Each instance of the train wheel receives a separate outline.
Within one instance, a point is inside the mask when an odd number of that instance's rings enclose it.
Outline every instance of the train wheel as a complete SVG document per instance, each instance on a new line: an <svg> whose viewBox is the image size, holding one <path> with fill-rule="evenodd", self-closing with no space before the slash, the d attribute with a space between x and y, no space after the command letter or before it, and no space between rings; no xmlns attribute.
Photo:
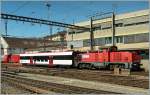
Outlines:
<svg viewBox="0 0 150 95"><path fill-rule="evenodd" d="M78 65L78 69L82 69L83 68L82 63L79 63Z"/></svg>
<svg viewBox="0 0 150 95"><path fill-rule="evenodd" d="M114 69L114 65L109 65L109 70L113 70Z"/></svg>
<svg viewBox="0 0 150 95"><path fill-rule="evenodd" d="M89 63L85 64L87 65L86 68L89 69L91 68L91 64Z"/></svg>
<svg viewBox="0 0 150 95"><path fill-rule="evenodd" d="M93 63L92 65L91 63L89 68L91 71L94 67Z"/></svg>
<svg viewBox="0 0 150 95"><path fill-rule="evenodd" d="M90 69L90 64L88 63L86 63L85 66L86 69Z"/></svg>

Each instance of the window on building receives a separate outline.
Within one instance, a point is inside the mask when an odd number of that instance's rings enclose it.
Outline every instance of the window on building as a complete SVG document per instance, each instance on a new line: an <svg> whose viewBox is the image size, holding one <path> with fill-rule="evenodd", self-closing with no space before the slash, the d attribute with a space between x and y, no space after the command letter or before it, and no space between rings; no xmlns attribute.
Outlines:
<svg viewBox="0 0 150 95"><path fill-rule="evenodd" d="M136 34L124 36L124 43L126 44L130 43L134 43L147 42L149 41L149 33L143 33L139 34Z"/></svg>
<svg viewBox="0 0 150 95"><path fill-rule="evenodd" d="M123 23L118 23L114 25L117 27L122 27L123 25Z"/></svg>
<svg viewBox="0 0 150 95"><path fill-rule="evenodd" d="M95 24L97 25L93 25L95 31L96 30L101 30L101 25L99 24Z"/></svg>
<svg viewBox="0 0 150 95"><path fill-rule="evenodd" d="M148 21L144 21L146 22L139 22L135 24L137 25L142 24L146 24L150 22Z"/></svg>
<svg viewBox="0 0 150 95"><path fill-rule="evenodd" d="M136 24L134 23L130 23L132 24L126 24L123 26L132 26Z"/></svg>
<svg viewBox="0 0 150 95"><path fill-rule="evenodd" d="M68 34L75 34L74 30L73 32L69 32Z"/></svg>
<svg viewBox="0 0 150 95"><path fill-rule="evenodd" d="M105 40L105 44L111 44L112 42L112 38L110 37L106 37Z"/></svg>
<svg viewBox="0 0 150 95"><path fill-rule="evenodd" d="M11 53L13 50L13 48L8 48L8 49Z"/></svg>
<svg viewBox="0 0 150 95"><path fill-rule="evenodd" d="M95 38L94 40L95 46L100 46L98 45L102 46L100 45L105 45L105 38L104 37L102 38Z"/></svg>
<svg viewBox="0 0 150 95"><path fill-rule="evenodd" d="M113 28L111 27L103 27L102 30L109 29Z"/></svg>
<svg viewBox="0 0 150 95"><path fill-rule="evenodd" d="M90 46L90 39L87 39L83 40L83 46L85 47Z"/></svg>
<svg viewBox="0 0 150 95"><path fill-rule="evenodd" d="M123 43L123 36L117 36L116 39L116 43Z"/></svg>
<svg viewBox="0 0 150 95"><path fill-rule="evenodd" d="M73 49L75 47L72 45L70 45L70 49Z"/></svg>
<svg viewBox="0 0 150 95"><path fill-rule="evenodd" d="M124 36L124 43L126 44L130 43L134 43L135 41L135 35L128 35Z"/></svg>
<svg viewBox="0 0 150 95"><path fill-rule="evenodd" d="M143 42L148 42L149 40L149 34L148 33L145 33L141 34L136 34L135 37L135 41L136 43Z"/></svg>

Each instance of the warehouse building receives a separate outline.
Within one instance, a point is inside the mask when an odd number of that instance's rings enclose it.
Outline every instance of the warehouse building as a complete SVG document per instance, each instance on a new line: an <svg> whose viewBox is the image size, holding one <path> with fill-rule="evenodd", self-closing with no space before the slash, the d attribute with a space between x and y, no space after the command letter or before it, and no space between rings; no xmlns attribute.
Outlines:
<svg viewBox="0 0 150 95"><path fill-rule="evenodd" d="M149 53L149 10L138 10L140 11L136 11L122 14L115 14L115 44L118 48L120 50L127 50L131 51L133 50L140 51L144 59L148 59ZM112 45L112 33L113 35L112 28L112 18L110 17L106 17L108 18L102 18L95 21L93 21L94 33L93 31L94 39L94 50L99 50L101 47L110 46ZM90 33L89 31L79 30L74 30L68 29L67 38L67 48L81 51L85 51L90 50ZM75 25L87 27L89 28L90 26L90 21L83 21L85 22L76 23Z"/></svg>

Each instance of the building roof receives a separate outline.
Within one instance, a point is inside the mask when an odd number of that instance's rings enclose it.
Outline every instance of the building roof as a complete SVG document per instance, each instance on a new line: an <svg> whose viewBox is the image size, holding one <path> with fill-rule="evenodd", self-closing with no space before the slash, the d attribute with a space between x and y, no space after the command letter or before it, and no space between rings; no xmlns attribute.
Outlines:
<svg viewBox="0 0 150 95"><path fill-rule="evenodd" d="M41 42L41 40L40 39L32 38L23 38L9 37L4 37L4 38L6 41L9 47L14 48L34 48L38 46L39 42Z"/></svg>
<svg viewBox="0 0 150 95"><path fill-rule="evenodd" d="M61 46L61 42L57 41L51 41L43 39L37 38L23 38L9 37L4 37L4 38L7 43L10 49L11 48L22 48L31 49L35 49L45 47L56 47ZM62 44L66 46L66 43Z"/></svg>

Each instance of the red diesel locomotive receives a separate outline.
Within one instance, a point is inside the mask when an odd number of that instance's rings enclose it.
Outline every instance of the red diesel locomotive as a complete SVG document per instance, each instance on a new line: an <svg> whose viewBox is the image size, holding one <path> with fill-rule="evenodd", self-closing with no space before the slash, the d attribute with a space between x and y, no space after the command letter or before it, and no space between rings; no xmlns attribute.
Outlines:
<svg viewBox="0 0 150 95"><path fill-rule="evenodd" d="M89 52L77 52L73 51L59 52L52 52L40 53L28 54L10 55L5 55L3 58L3 62L5 63L14 62L14 63L18 62L22 64L35 65L45 65L51 67L59 65L60 66L69 66L79 68L79 69L86 68L90 69L95 68L105 68L112 69L115 67L130 69L132 69L136 70L140 69L140 63L141 57L135 52L121 51L117 51L117 47L109 47L111 48L106 48L101 51Z"/></svg>
<svg viewBox="0 0 150 95"><path fill-rule="evenodd" d="M136 70L140 69L140 64L141 56L140 56L135 52L121 51L117 51L117 47L112 47L107 49L103 49L103 51L99 52L90 52L79 54L81 58L80 59L78 63L78 67L81 68L106 68L113 69L115 67L130 69L132 69Z"/></svg>

